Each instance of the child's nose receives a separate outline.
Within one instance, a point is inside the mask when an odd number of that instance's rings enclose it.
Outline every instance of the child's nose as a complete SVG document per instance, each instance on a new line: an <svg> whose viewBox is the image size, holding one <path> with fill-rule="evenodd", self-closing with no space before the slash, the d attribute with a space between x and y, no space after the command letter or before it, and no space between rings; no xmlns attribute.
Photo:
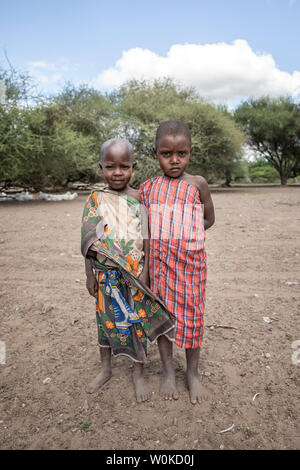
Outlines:
<svg viewBox="0 0 300 470"><path fill-rule="evenodd" d="M171 163L177 163L179 159L178 155L176 154L178 153L173 153L171 157Z"/></svg>
<svg viewBox="0 0 300 470"><path fill-rule="evenodd" d="M122 174L122 169L117 167L114 169L114 175L118 175Z"/></svg>

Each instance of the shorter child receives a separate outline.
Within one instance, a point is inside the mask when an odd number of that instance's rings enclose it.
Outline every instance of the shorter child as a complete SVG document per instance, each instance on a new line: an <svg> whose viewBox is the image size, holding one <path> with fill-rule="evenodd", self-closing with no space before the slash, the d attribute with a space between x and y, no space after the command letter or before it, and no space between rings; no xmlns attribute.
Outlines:
<svg viewBox="0 0 300 470"><path fill-rule="evenodd" d="M167 341L172 340L174 332L174 325L162 302L148 289L148 259L149 243L148 238L143 237L143 228L145 224L139 200L139 191L132 189L129 184L134 166L132 148L128 141L118 139L113 139L102 144L100 156L100 167L109 186L97 192L92 191L85 206L82 221L82 237L81 248L85 261L87 279L86 284L89 293L96 298L96 315L102 370L86 389L91 394L111 378L111 352L115 355L123 354L130 357L134 362L133 379L137 402L145 401L150 397L150 391L144 377L143 365L146 360L147 338L152 342L160 335L168 335Z"/></svg>
<svg viewBox="0 0 300 470"><path fill-rule="evenodd" d="M153 291L164 303L173 316L175 323L175 341L178 346L185 349L187 365L187 380L192 404L199 402L206 396L199 379L198 368L199 355L203 334L206 279L206 253L204 247L205 231L214 224L214 208L207 182L203 177L186 173L192 149L189 127L180 121L167 121L158 126L154 151L164 175L150 179L141 185L141 200L148 210L150 230L150 245L149 260L150 286ZM163 368L161 394L167 399L178 399L174 369L172 361L172 343L166 342L164 337L159 337L158 342Z"/></svg>

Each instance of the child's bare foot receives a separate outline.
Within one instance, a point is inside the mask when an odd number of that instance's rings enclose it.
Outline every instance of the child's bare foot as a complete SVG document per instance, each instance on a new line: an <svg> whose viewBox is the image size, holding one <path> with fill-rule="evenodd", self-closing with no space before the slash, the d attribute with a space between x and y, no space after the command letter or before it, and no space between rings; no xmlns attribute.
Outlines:
<svg viewBox="0 0 300 470"><path fill-rule="evenodd" d="M187 372L187 381L189 390L190 398L191 403L194 404L201 403L202 401L207 399L207 393L205 389L200 383L199 375L194 373L191 373Z"/></svg>
<svg viewBox="0 0 300 470"><path fill-rule="evenodd" d="M151 392L147 383L144 377L143 369L141 365L137 365L139 366L135 366L132 376L135 389L136 399L138 403L144 402L145 401L149 399L151 395Z"/></svg>
<svg viewBox="0 0 300 470"><path fill-rule="evenodd" d="M111 377L112 373L110 368L105 368L97 375L95 379L94 379L87 385L86 390L87 393L93 393L103 386Z"/></svg>
<svg viewBox="0 0 300 470"><path fill-rule="evenodd" d="M111 348L104 347L100 347L101 368L101 372L87 385L86 390L87 393L93 393L99 389L101 387L110 379L112 374L111 365Z"/></svg>
<svg viewBox="0 0 300 470"><path fill-rule="evenodd" d="M171 371L163 371L160 388L160 396L161 396L166 400L172 400L172 399L176 400L180 397L179 396L177 392L175 380L175 375L174 371L169 370Z"/></svg>
<svg viewBox="0 0 300 470"><path fill-rule="evenodd" d="M168 338L163 335L158 338L158 343L160 355L162 362L162 377L160 387L160 395L166 400L178 399L179 397L176 387L175 375L172 356L173 351L173 347L172 342L168 340Z"/></svg>

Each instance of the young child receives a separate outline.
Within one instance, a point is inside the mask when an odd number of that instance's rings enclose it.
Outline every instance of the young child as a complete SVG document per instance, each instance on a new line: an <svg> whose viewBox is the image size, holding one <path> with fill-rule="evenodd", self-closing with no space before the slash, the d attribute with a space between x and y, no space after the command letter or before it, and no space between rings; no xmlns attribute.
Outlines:
<svg viewBox="0 0 300 470"><path fill-rule="evenodd" d="M148 264L149 242L143 235L144 220L139 199L139 191L132 189L129 184L134 166L132 148L129 142L119 139L113 139L102 144L100 155L100 166L108 186L97 193L92 191L85 206L82 221L82 233L81 250L85 258L86 284L89 293L96 298L96 315L102 370L86 389L91 394L111 378L111 353L127 355L134 361L133 378L137 402L141 402L149 399L150 391L144 377L143 365L146 360L146 344L148 339L152 342L160 335L169 335L167 341L174 339L174 325L162 302L148 289Z"/></svg>
<svg viewBox="0 0 300 470"><path fill-rule="evenodd" d="M206 253L204 247L205 231L214 224L214 207L206 180L202 176L189 175L186 171L192 151L191 136L188 126L179 121L169 121L161 123L157 130L154 153L165 175L148 180L140 186L141 201L148 209L150 232L150 243L149 266L151 290L163 301L175 319L175 343L185 349L187 365L187 380L191 403L200 403L206 394L200 383L198 368L199 355L203 334L203 321L205 301L206 275ZM174 369L172 361L172 344L163 337L159 337L158 342L162 363L163 372L160 392L165 399L178 399Z"/></svg>

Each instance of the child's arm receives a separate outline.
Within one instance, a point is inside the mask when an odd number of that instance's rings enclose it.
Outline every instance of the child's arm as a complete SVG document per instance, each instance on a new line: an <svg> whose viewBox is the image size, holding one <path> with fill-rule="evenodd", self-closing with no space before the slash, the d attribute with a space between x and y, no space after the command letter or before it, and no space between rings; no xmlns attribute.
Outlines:
<svg viewBox="0 0 300 470"><path fill-rule="evenodd" d="M94 274L94 272L92 266L92 262L91 258L87 257L85 259L86 285L87 289L89 293L89 294L95 297L96 297L97 293L98 283L97 285L97 280ZM89 250L88 253L89 255Z"/></svg>
<svg viewBox="0 0 300 470"><path fill-rule="evenodd" d="M205 178L201 177L202 176L197 176L197 184L200 192L201 202L204 206L204 230L206 230L212 226L214 224L215 220L214 206L213 203L207 182L206 182Z"/></svg>

